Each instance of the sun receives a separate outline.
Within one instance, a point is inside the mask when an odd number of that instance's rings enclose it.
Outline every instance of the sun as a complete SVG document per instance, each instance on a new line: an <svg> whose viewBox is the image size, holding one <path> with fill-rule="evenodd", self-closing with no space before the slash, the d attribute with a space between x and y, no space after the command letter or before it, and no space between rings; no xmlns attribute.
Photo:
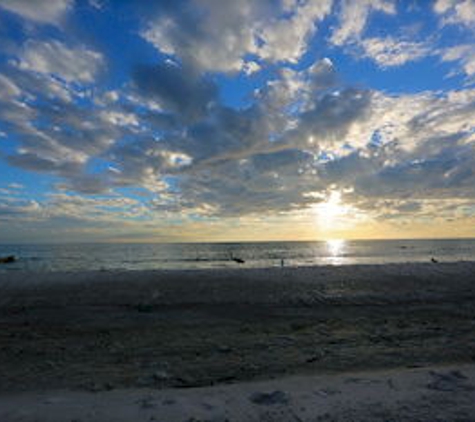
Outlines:
<svg viewBox="0 0 475 422"><path fill-rule="evenodd" d="M320 203L315 206L315 210L319 226L325 230L329 230L341 228L343 224L347 219L351 208L343 203L341 197L341 192L337 191L331 191L325 201Z"/></svg>

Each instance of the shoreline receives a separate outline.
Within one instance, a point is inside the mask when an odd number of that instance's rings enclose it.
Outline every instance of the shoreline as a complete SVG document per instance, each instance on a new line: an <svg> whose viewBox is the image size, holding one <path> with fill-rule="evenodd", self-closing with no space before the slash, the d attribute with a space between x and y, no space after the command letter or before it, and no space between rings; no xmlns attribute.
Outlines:
<svg viewBox="0 0 475 422"><path fill-rule="evenodd" d="M0 271L0 277L9 274L55 274L59 273L64 274L87 273L118 272L136 272L140 273L159 272L171 272L175 273L188 272L194 272L245 271L280 270L299 270L322 269L330 269L352 267L358 268L363 267L408 266L427 266L431 267L440 266L447 266L465 264L475 264L475 259L470 259L442 260L436 263L430 261L430 257L424 260L408 261L369 262L333 264L331 263L288 266L273 265L258 267L246 266L246 264L236 264L232 266L193 268L148 268L144 269L110 268L104 268L88 270L25 270L19 269L9 270L4 266L2 271ZM276 262L280 263L280 258L275 258ZM201 262L198 258L195 262ZM328 257L329 260L334 258Z"/></svg>

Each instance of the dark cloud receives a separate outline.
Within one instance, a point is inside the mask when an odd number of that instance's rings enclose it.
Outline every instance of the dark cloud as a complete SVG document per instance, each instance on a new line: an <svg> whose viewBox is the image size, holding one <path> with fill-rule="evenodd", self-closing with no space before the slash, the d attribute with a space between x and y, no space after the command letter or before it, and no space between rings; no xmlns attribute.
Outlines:
<svg viewBox="0 0 475 422"><path fill-rule="evenodd" d="M421 199L442 198L475 198L475 174L473 170L475 161L475 151L472 146L462 143L463 136L454 136L428 140L413 151L401 151L393 143L364 153L356 151L344 157L332 161L326 164L321 174L328 184L335 184L343 188L353 188L355 196L377 198Z"/></svg>
<svg viewBox="0 0 475 422"><path fill-rule="evenodd" d="M341 143L345 138L348 129L351 124L355 122L362 122L371 110L370 106L371 104L372 92L367 90L361 90L353 88L347 88L340 91L332 92L317 98L314 102L311 109L303 113L300 117L300 124L298 130L298 135L314 136L318 139L321 138Z"/></svg>
<svg viewBox="0 0 475 422"><path fill-rule="evenodd" d="M230 215L234 216L252 213L280 212L288 210L297 209L315 202L315 198L307 197L305 193L323 188L314 173L305 171L305 167L312 167L314 160L313 155L296 149L282 151L256 154L245 159L235 160L230 160L213 165L212 169L204 169L185 176L179 183L180 192L193 204L206 204L214 210L216 215Z"/></svg>
<svg viewBox="0 0 475 422"><path fill-rule="evenodd" d="M192 122L203 118L207 113L210 106L217 101L217 88L210 80L200 75L193 69L169 63L162 63L154 66L137 66L134 70L132 77L133 81L139 92L143 97L156 100L166 111L175 113L179 119L184 119L185 122Z"/></svg>

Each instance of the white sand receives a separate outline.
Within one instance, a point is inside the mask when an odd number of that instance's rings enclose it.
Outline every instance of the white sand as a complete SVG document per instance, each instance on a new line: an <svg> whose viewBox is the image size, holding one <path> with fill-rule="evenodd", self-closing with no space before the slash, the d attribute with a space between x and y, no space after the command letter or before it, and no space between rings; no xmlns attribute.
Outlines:
<svg viewBox="0 0 475 422"><path fill-rule="evenodd" d="M260 382L251 382L225 386L190 389L151 390L147 389L117 390L97 393L58 391L5 395L0 398L0 421L5 422L60 422L73 421L77 422L166 421L324 421L475 421L475 365L464 365L435 368L397 370L367 373L353 373L334 375L296 377Z"/></svg>

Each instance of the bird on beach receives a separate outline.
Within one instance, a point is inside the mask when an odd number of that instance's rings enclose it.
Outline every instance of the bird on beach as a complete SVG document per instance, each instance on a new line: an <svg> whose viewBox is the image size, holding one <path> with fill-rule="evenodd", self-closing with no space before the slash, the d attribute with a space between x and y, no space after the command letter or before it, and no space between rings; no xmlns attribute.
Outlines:
<svg viewBox="0 0 475 422"><path fill-rule="evenodd" d="M439 261L433 257L431 259L432 264L433 263L438 263Z"/></svg>

